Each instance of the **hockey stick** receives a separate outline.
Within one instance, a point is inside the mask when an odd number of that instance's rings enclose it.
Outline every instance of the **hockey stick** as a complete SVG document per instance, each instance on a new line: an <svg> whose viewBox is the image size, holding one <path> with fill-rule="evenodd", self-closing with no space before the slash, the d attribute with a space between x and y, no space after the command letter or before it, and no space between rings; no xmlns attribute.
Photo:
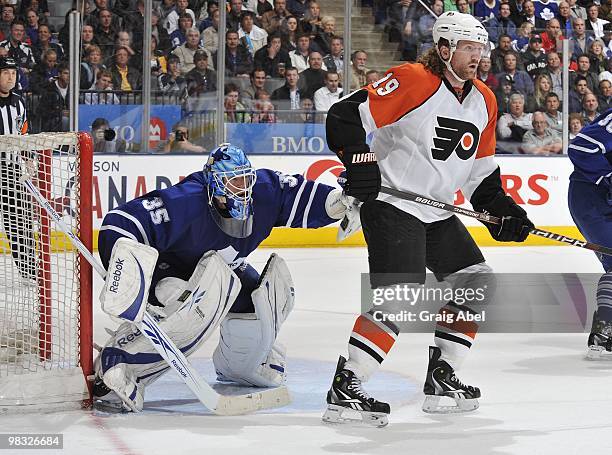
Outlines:
<svg viewBox="0 0 612 455"><path fill-rule="evenodd" d="M495 224L501 224L501 218L449 204L438 201L407 191L402 191L385 187L381 187L381 193L394 196L404 200L415 202L421 204L474 218L484 222ZM535 228L530 231L530 234L582 248L597 252L601 254L612 255L612 249L604 246L561 235L561 234Z"/></svg>
<svg viewBox="0 0 612 455"><path fill-rule="evenodd" d="M170 367L174 369L203 405L217 415L238 415L256 411L261 409L284 406L291 401L286 386L281 386L273 389L242 395L222 395L218 393L201 377L182 352L165 333L159 326L153 317L145 311L143 321L135 325L150 340L154 347ZM63 233L67 235L72 243L104 280L107 272L69 227L32 182L26 173L21 180L24 186L33 196L57 225Z"/></svg>

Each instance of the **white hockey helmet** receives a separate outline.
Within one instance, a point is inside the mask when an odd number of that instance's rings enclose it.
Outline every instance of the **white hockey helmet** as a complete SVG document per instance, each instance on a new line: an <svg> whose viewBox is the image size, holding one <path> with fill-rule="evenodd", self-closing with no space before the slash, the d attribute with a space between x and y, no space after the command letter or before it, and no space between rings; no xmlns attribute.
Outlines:
<svg viewBox="0 0 612 455"><path fill-rule="evenodd" d="M464 80L458 77L451 67L450 62L457 47L458 42L462 40L467 40L483 44L484 47L483 56L490 52L488 33L484 27L474 16L453 11L443 13L439 16L434 24L432 32L433 34L433 40L439 53L438 44L440 39L442 38L448 41L450 48L450 56L448 60L444 62L451 73L458 79L464 82Z"/></svg>

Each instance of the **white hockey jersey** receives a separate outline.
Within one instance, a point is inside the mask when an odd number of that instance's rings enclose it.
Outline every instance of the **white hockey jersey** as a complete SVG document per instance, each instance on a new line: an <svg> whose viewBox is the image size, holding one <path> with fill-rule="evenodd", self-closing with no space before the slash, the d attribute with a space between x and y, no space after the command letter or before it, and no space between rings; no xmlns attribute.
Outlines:
<svg viewBox="0 0 612 455"><path fill-rule="evenodd" d="M383 186L405 191L410 191L442 202L453 203L455 192L460 189L468 200L481 181L498 169L494 160L497 107L495 96L481 80L466 83L461 101L457 97L449 83L428 71L420 64L405 64L389 70L383 78L365 88L368 93L367 99L358 106L363 128L368 136L373 135L370 147L376 154L382 177ZM451 217L451 213L400 199L381 193L377 198L392 204L426 222L432 222Z"/></svg>

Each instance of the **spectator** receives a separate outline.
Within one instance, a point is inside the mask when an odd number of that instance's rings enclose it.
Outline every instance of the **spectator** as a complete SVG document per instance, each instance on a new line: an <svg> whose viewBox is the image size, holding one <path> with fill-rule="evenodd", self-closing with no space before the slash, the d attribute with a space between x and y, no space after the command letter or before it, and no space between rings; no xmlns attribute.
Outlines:
<svg viewBox="0 0 612 455"><path fill-rule="evenodd" d="M532 129L532 114L526 114L524 111L524 96L519 93L515 93L510 96L510 112L502 115L499 120L497 125L498 131L498 137L503 140L518 142L522 142L523 137L528 130Z"/></svg>
<svg viewBox="0 0 612 455"><path fill-rule="evenodd" d="M42 91L47 84L58 76L58 57L56 51L52 49L48 49L43 53L41 60L34 68L30 77L30 83L31 91L38 94Z"/></svg>
<svg viewBox="0 0 612 455"><path fill-rule="evenodd" d="M564 0L559 2L559 13L556 18L559 20L561 31L564 37L569 38L571 37L573 32L572 25L572 19L571 13L570 6L568 2Z"/></svg>
<svg viewBox="0 0 612 455"><path fill-rule="evenodd" d="M497 76L499 81L506 79L512 81L514 90L526 96L531 96L534 90L533 83L529 75L524 71L518 70L516 69L517 63L517 56L513 53L507 53L504 58L504 70Z"/></svg>
<svg viewBox="0 0 612 455"><path fill-rule="evenodd" d="M269 35L274 33L280 31L281 25L286 18L290 13L286 10L286 0L274 0L274 9L263 14L261 21L263 27Z"/></svg>
<svg viewBox="0 0 612 455"><path fill-rule="evenodd" d="M584 126L584 122L582 117L580 113L570 113L568 121L569 123L569 140L573 140L580 131Z"/></svg>
<svg viewBox="0 0 612 455"><path fill-rule="evenodd" d="M331 47L331 41L335 35L335 19L331 16L323 16L321 20L321 28L318 33L314 40L314 45L320 50L322 55L326 55L330 53Z"/></svg>
<svg viewBox="0 0 612 455"><path fill-rule="evenodd" d="M322 21L320 13L320 6L316 0L309 0L308 7L304 14L303 18L300 22L302 30L306 33L310 34L311 38L314 38L319 32L322 28Z"/></svg>
<svg viewBox="0 0 612 455"><path fill-rule="evenodd" d="M88 24L84 24L81 28L81 45L83 52L86 51L87 47L91 45L95 44L94 35L94 30L92 26ZM50 30L47 28L49 32L49 38L50 36ZM39 28L39 35L40 33L40 26ZM36 58L36 53L35 56Z"/></svg>
<svg viewBox="0 0 612 455"><path fill-rule="evenodd" d="M611 82L612 82L612 58L608 59L607 60L607 66L606 71L603 72L599 74L599 78L598 76L599 81L603 80L607 80Z"/></svg>
<svg viewBox="0 0 612 455"><path fill-rule="evenodd" d="M173 126L172 131L167 140L162 142L158 146L158 151L165 153L205 153L206 149L189 141L189 129L182 123L178 123Z"/></svg>
<svg viewBox="0 0 612 455"><path fill-rule="evenodd" d="M138 48L142 48L144 37L144 0L136 0L136 10L132 11L127 7L123 13L123 29L132 33L133 40ZM121 2L117 1L115 3L115 10L117 10Z"/></svg>
<svg viewBox="0 0 612 455"><path fill-rule="evenodd" d="M271 99L274 103L277 111L296 110L300 109L300 99L305 96L300 90L298 86L299 79L300 77L296 68L288 67L285 72L285 85L274 90L271 96ZM285 115L282 117L290 121L294 118L285 114Z"/></svg>
<svg viewBox="0 0 612 455"><path fill-rule="evenodd" d="M167 64L167 72L163 73L158 76L158 84L159 90L165 94L171 94L180 95L186 92L186 79L181 73L179 66L180 62L179 58L176 55L172 54L168 57Z"/></svg>
<svg viewBox="0 0 612 455"><path fill-rule="evenodd" d="M60 44L51 42L51 34L48 25L44 24L40 24L38 31L38 40L36 45L32 47L33 57L35 61L40 61L44 52L48 50L54 50L56 53L59 61L63 60L64 56L63 49Z"/></svg>
<svg viewBox="0 0 612 455"><path fill-rule="evenodd" d="M26 32L26 36L28 37L29 45L32 46L36 45L38 41L38 31L40 23L40 19L37 12L31 8L26 11L26 19L27 23Z"/></svg>
<svg viewBox="0 0 612 455"><path fill-rule="evenodd" d="M253 71L253 58L247 48L240 43L238 32L229 29L226 33L225 66L225 74L229 77L242 76L246 77ZM213 58L217 61L217 53L213 54Z"/></svg>
<svg viewBox="0 0 612 455"><path fill-rule="evenodd" d="M185 76L188 95L191 97L198 97L207 92L213 92L217 90L216 81L216 75L215 71L208 69L208 56L206 52L201 50L194 53L194 68Z"/></svg>
<svg viewBox="0 0 612 455"><path fill-rule="evenodd" d="M291 60L291 66L297 68L300 73L308 68L308 59L310 52L310 36L307 34L303 34L298 37L297 50L289 52L289 56Z"/></svg>
<svg viewBox="0 0 612 455"><path fill-rule="evenodd" d="M561 62L559 54L555 52L551 52L546 56L547 60L547 65L545 73L550 77L552 84L552 91L558 95L560 100L562 100L562 95L563 91L562 86L562 77Z"/></svg>
<svg viewBox="0 0 612 455"><path fill-rule="evenodd" d="M264 69L267 75L273 78L277 78L281 76L281 69L283 73L286 67L287 68L291 66L291 61L287 52L281 48L281 38L279 34L270 34L268 37L268 45L256 52L254 62L255 60L255 66Z"/></svg>
<svg viewBox="0 0 612 455"><path fill-rule="evenodd" d="M169 52L172 47L171 41L168 33L161 23L160 19L160 15L158 10L152 10L152 35L156 37L158 44L157 48L161 51Z"/></svg>
<svg viewBox="0 0 612 455"><path fill-rule="evenodd" d="M248 4L255 3L255 7L251 9L254 13L255 11L258 21L260 21L262 16L267 12L273 10L273 7L269 0L249 0Z"/></svg>
<svg viewBox="0 0 612 455"><path fill-rule="evenodd" d="M598 5L594 4L590 4L587 8L587 19L585 22L586 30L592 31L595 38L602 38L604 35L604 30L603 28L605 24L609 23L609 21L601 19L597 16L599 15Z"/></svg>
<svg viewBox="0 0 612 455"><path fill-rule="evenodd" d="M530 0L526 0L523 4L522 22L529 22L533 25L536 30L543 30L546 25L546 21L541 18L535 14L535 8L534 3Z"/></svg>
<svg viewBox="0 0 612 455"><path fill-rule="evenodd" d="M7 55L15 60L23 73L28 74L33 68L36 62L34 59L31 48L23 42L25 35L25 25L22 20L16 19L11 25L10 38L0 42L0 47L7 49Z"/></svg>
<svg viewBox="0 0 612 455"><path fill-rule="evenodd" d="M339 100L342 94L342 88L339 88L340 76L335 72L328 72L325 76L325 86L318 89L314 94L314 104L316 111L327 113L332 104Z"/></svg>
<svg viewBox="0 0 612 455"><path fill-rule="evenodd" d="M437 18L428 13L420 16L417 27L418 34L420 43L419 54L423 54L429 49L433 47L433 38L432 31L434 23ZM431 6L432 11L438 16L443 13L443 4L442 0L433 0ZM479 2L484 2L484 0L479 0Z"/></svg>
<svg viewBox="0 0 612 455"><path fill-rule="evenodd" d="M287 5L287 10L294 16L298 19L302 20L308 8L308 0L288 0Z"/></svg>
<svg viewBox="0 0 612 455"><path fill-rule="evenodd" d="M495 91L498 87L499 83L497 79L491 70L491 59L488 57L482 57L479 63L477 74L477 78L486 84L491 90Z"/></svg>
<svg viewBox="0 0 612 455"><path fill-rule="evenodd" d="M379 72L375 70L368 70L366 74L366 85L369 85L381 79L381 76Z"/></svg>
<svg viewBox="0 0 612 455"><path fill-rule="evenodd" d="M574 85L575 78L578 76L582 76L586 79L588 88L591 92L595 92L598 85L598 79L597 75L591 72L590 61L588 55L580 55L577 60L577 70L570 74L570 85Z"/></svg>
<svg viewBox="0 0 612 455"><path fill-rule="evenodd" d="M570 113L574 113L581 112L582 108L582 103L584 96L588 93L593 93L588 89L587 79L581 75L577 75L573 81L573 90L570 90L569 95L568 108Z"/></svg>
<svg viewBox="0 0 612 455"><path fill-rule="evenodd" d="M112 93L102 93L113 90L112 81L112 75L110 71L106 70L102 70L98 72L97 80L94 87L95 93L89 92L84 94L84 103L90 105L121 104L116 94Z"/></svg>
<svg viewBox="0 0 612 455"><path fill-rule="evenodd" d="M494 73L499 73L503 71L504 59L507 54L512 54L518 58L517 54L513 51L511 45L512 41L509 35L500 35L498 42L498 46L491 52L491 57L492 69Z"/></svg>
<svg viewBox="0 0 612 455"><path fill-rule="evenodd" d="M102 10L108 10L111 14L111 27L116 30L118 30L121 28L120 19L117 15L112 12L109 0L94 0L96 8L91 11L85 18L85 23L92 25L95 29L99 27L100 21L100 15L99 15ZM66 19L66 23L68 22Z"/></svg>
<svg viewBox="0 0 612 455"><path fill-rule="evenodd" d="M556 94L551 92L546 95L545 102L545 109L544 113L549 127L561 134L563 127L562 114L559 110L560 104L560 99Z"/></svg>
<svg viewBox="0 0 612 455"><path fill-rule="evenodd" d="M254 106L255 110L251 118L251 123L277 123L276 115L274 109L274 105L268 100L256 100Z"/></svg>
<svg viewBox="0 0 612 455"><path fill-rule="evenodd" d="M117 49L115 54L114 63L111 68L112 79L113 87L117 90L128 92L141 90L142 80L141 71L138 71L134 66L130 65L130 58L128 50L124 46Z"/></svg>
<svg viewBox="0 0 612 455"><path fill-rule="evenodd" d="M162 0L157 9L159 13L160 22L166 31L166 25L168 16L175 10L175 0Z"/></svg>
<svg viewBox="0 0 612 455"><path fill-rule="evenodd" d="M362 87L367 84L366 75L368 69L366 65L367 63L367 53L362 50L358 50L353 53L351 60L351 77L350 90L355 90Z"/></svg>
<svg viewBox="0 0 612 455"><path fill-rule="evenodd" d="M477 0L474 6L474 16L481 21L488 21L499 15L500 11L500 0Z"/></svg>
<svg viewBox="0 0 612 455"><path fill-rule="evenodd" d="M117 37L117 30L112 25L112 13L107 9L103 9L98 12L98 25L95 31L95 40L102 51L104 61L112 57L116 39Z"/></svg>
<svg viewBox="0 0 612 455"><path fill-rule="evenodd" d="M473 2L468 2L468 0L456 0L456 10L462 13L467 14L471 14L470 7L470 3L472 3Z"/></svg>
<svg viewBox="0 0 612 455"><path fill-rule="evenodd" d="M308 63L309 67L300 73L300 85L305 96L312 99L314 96L314 92L325 85L325 76L327 72L326 70L322 68L323 64L322 56L318 51L314 51L309 54Z"/></svg>
<svg viewBox="0 0 612 455"><path fill-rule="evenodd" d="M401 0L392 3L389 7L387 27L390 42L402 42L405 27L407 22L412 22L416 16L417 5L413 3L413 0ZM467 0L459 0L462 1L467 3Z"/></svg>
<svg viewBox="0 0 612 455"><path fill-rule="evenodd" d="M197 29L191 29L187 31L187 38L184 44L174 49L173 54L179 58L181 73L185 75L194 68L193 57L197 50L203 49L200 44L200 35ZM213 70L214 65L210 64L211 62L209 57L209 66Z"/></svg>
<svg viewBox="0 0 612 455"><path fill-rule="evenodd" d="M531 37L534 27L530 22L523 22L519 27L517 31L517 35L515 40L512 40L511 47L512 45L512 49L518 53L523 53L527 51L529 45L529 41Z"/></svg>
<svg viewBox="0 0 612 455"><path fill-rule="evenodd" d="M68 88L70 77L69 69L66 63L62 63L58 68L58 77L46 85L39 109L42 117L41 130L47 132L64 132L69 131L69 103Z"/></svg>
<svg viewBox="0 0 612 455"><path fill-rule="evenodd" d="M298 22L296 16L288 16L281 26L281 36L282 48L288 52L294 51L297 47L297 40L299 35L297 31L298 29Z"/></svg>
<svg viewBox="0 0 612 455"><path fill-rule="evenodd" d="M207 17L200 22L199 27L199 31L202 32L208 27L212 26L212 22L214 13L219 10L217 1L207 1Z"/></svg>
<svg viewBox="0 0 612 455"><path fill-rule="evenodd" d="M581 113L585 124L589 124L594 121L596 117L600 115L599 108L598 100L596 96L592 93L586 93L583 98L583 102L582 105L583 109Z"/></svg>
<svg viewBox="0 0 612 455"><path fill-rule="evenodd" d="M240 27L241 18L246 11L244 8L244 4L242 0L230 0L230 9L226 17L227 21L227 30L237 31Z"/></svg>
<svg viewBox="0 0 612 455"><path fill-rule="evenodd" d="M522 149L524 153L536 155L548 155L561 153L562 147L562 141L560 135L553 129L549 127L545 115L541 112L535 112L532 117L532 123L533 129L526 132L523 138L523 144Z"/></svg>
<svg viewBox="0 0 612 455"><path fill-rule="evenodd" d="M179 17L178 28L171 33L170 36L171 43L173 48L180 46L184 44L186 40L186 35L187 31L193 28L194 23L192 18L189 14L185 12Z"/></svg>
<svg viewBox="0 0 612 455"><path fill-rule="evenodd" d="M156 79L159 75L167 71L167 59L163 52L157 50L157 39L152 35L150 41L151 51L151 58L150 62L151 74L152 79Z"/></svg>
<svg viewBox="0 0 612 455"><path fill-rule="evenodd" d="M528 49L523 56L524 68L531 78L535 78L539 74L545 71L547 64L546 56L542 50L542 40L539 34L535 34L530 38Z"/></svg>
<svg viewBox="0 0 612 455"><path fill-rule="evenodd" d="M225 93L224 103L225 113L224 118L226 123L250 123L250 116L246 111L245 107L238 101L239 97L239 88L234 84L230 83L225 85L224 93Z"/></svg>
<svg viewBox="0 0 612 455"><path fill-rule="evenodd" d="M326 55L323 60L324 64L328 71L336 72L340 74L342 73L344 66L343 43L343 39L339 37L335 37L331 39L330 54Z"/></svg>
<svg viewBox="0 0 612 455"><path fill-rule="evenodd" d="M546 96L550 93L552 93L552 83L550 77L546 74L540 74L535 78L534 89L534 96L530 99L529 108L524 109L528 112L539 111L544 111L546 104Z"/></svg>
<svg viewBox="0 0 612 455"><path fill-rule="evenodd" d="M568 2L570 6L570 13L572 18L576 19L578 18L582 19L586 21L588 17L587 13L585 8L581 6L576 4L578 0L568 0Z"/></svg>
<svg viewBox="0 0 612 455"><path fill-rule="evenodd" d="M22 17L29 8L33 9L41 18L50 16L50 14L47 0L21 0L18 14ZM14 4L19 3L16 1L8 2Z"/></svg>
<svg viewBox="0 0 612 455"><path fill-rule="evenodd" d="M598 96L598 100L599 108L601 112L605 112L612 107L612 82L604 79L600 81L599 85L599 89L600 95Z"/></svg>
<svg viewBox="0 0 612 455"><path fill-rule="evenodd" d="M174 9L170 11L163 23L166 30L169 35L172 36L172 33L179 28L179 20L181 16L185 13L190 15L192 19L192 23L195 24L196 20L194 12L188 8L188 0L176 0L176 5Z"/></svg>
<svg viewBox="0 0 612 455"><path fill-rule="evenodd" d="M201 38L203 43L203 47L211 54L218 49L218 32L220 16L219 10L214 10L212 17L211 25L202 31Z"/></svg>
<svg viewBox="0 0 612 455"><path fill-rule="evenodd" d="M133 43L132 36L130 32L122 31L117 32L117 37L115 45L115 49L118 49L122 47L127 50L131 61L134 67L138 69L142 69L142 55L139 51L137 52Z"/></svg>
<svg viewBox="0 0 612 455"><path fill-rule="evenodd" d="M606 48L602 40L596 38L591 44L589 50L590 70L593 72L598 74L606 71L607 67L607 61L610 56L605 53Z"/></svg>
<svg viewBox="0 0 612 455"><path fill-rule="evenodd" d="M250 53L253 58L255 53L255 52L266 45L268 35L266 31L254 24L254 17L253 13L247 11L242 14L238 33L241 43Z"/></svg>
<svg viewBox="0 0 612 455"><path fill-rule="evenodd" d="M11 25L15 18L15 9L13 5L7 4L2 5L2 11L0 19L0 36L2 36L2 40L6 39L10 34Z"/></svg>
<svg viewBox="0 0 612 455"><path fill-rule="evenodd" d="M533 2L535 9L535 16L545 21L549 21L555 17L559 13L559 9L558 5L555 1L551 0L534 0Z"/></svg>
<svg viewBox="0 0 612 455"><path fill-rule="evenodd" d="M302 98L300 104L300 112L296 122L303 124L312 123L316 123L316 112L314 108L314 103L312 99L308 98Z"/></svg>
<svg viewBox="0 0 612 455"><path fill-rule="evenodd" d="M511 12L509 3L504 3L499 6L499 15L496 16L489 20L486 26L490 41L497 42L500 35L509 35L513 41L516 38L517 32L516 26L510 17Z"/></svg>
<svg viewBox="0 0 612 455"><path fill-rule="evenodd" d="M264 90L266 81L266 74L264 70L260 68L255 68L252 72L250 76L251 84L240 92L240 101L246 108L250 109L254 109L255 99L255 95L258 90Z"/></svg>
<svg viewBox="0 0 612 455"><path fill-rule="evenodd" d="M545 52L549 53L548 52L560 50L562 46L561 42L564 38L561 32L560 24L557 18L553 18L547 22L546 31L541 35L542 39L542 46Z"/></svg>
<svg viewBox="0 0 612 455"><path fill-rule="evenodd" d="M97 73L102 69L106 69L102 63L102 53L100 49L97 45L92 45L87 48L83 61L82 60L80 67L80 86L81 90L92 90L97 78Z"/></svg>
<svg viewBox="0 0 612 455"><path fill-rule="evenodd" d="M577 18L573 20L573 35L570 39L570 48L573 52L572 56L572 60L577 61L578 57L584 54L587 54L589 48L591 44L595 39L590 31L587 35L585 28L585 22L582 18Z"/></svg>

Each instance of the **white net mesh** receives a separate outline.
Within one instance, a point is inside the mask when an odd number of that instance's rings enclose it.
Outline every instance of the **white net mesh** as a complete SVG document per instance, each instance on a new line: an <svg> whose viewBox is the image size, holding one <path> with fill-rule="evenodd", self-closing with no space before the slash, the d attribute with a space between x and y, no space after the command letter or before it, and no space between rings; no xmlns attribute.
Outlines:
<svg viewBox="0 0 612 455"><path fill-rule="evenodd" d="M78 254L63 233L59 232L53 222L22 185L21 179L27 175L75 233L80 233L80 157L79 136L75 133L46 133L26 136L0 136L0 401L5 400L23 401L23 397L12 397L6 392L11 381L21 381L24 375L41 373L48 375L48 371L73 369L79 366L80 324L79 305L81 301Z"/></svg>

